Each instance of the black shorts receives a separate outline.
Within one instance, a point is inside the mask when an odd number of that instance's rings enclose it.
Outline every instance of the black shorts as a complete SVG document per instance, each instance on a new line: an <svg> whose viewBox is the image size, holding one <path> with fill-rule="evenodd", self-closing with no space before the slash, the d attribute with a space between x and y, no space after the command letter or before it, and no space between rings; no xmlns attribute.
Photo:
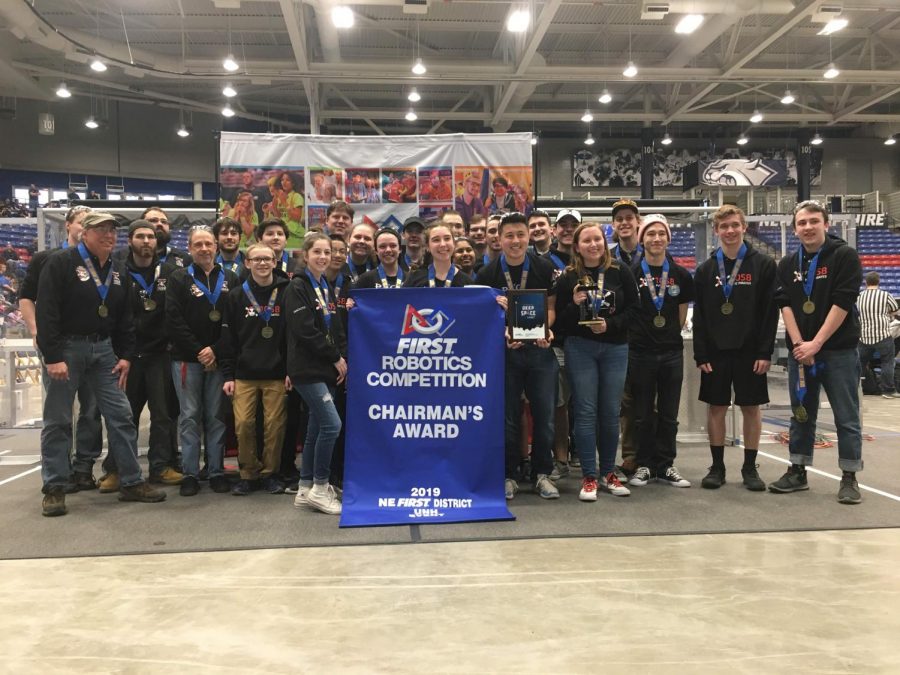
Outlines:
<svg viewBox="0 0 900 675"><path fill-rule="evenodd" d="M756 359L755 355L736 352L724 352L710 356L710 361L712 368L712 373L701 372L701 381L699 395L699 400L708 404L718 406L729 406L732 402L732 386L734 391L734 404L740 406L751 406L769 403L766 374L760 375L753 373L753 366Z"/></svg>

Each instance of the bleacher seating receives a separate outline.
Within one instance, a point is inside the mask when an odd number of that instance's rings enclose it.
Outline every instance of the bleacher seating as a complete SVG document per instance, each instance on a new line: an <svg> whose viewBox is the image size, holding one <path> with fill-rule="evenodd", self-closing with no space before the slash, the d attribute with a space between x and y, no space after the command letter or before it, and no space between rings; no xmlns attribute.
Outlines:
<svg viewBox="0 0 900 675"><path fill-rule="evenodd" d="M678 263L687 269L693 272L697 265L695 243L695 236L692 228L683 228L675 227L672 231L672 240L669 247L669 252Z"/></svg>
<svg viewBox="0 0 900 675"><path fill-rule="evenodd" d="M891 231L884 227L860 227L857 232L857 248L859 252L864 272L877 271L881 278L880 287L896 296L900 296L900 234Z"/></svg>

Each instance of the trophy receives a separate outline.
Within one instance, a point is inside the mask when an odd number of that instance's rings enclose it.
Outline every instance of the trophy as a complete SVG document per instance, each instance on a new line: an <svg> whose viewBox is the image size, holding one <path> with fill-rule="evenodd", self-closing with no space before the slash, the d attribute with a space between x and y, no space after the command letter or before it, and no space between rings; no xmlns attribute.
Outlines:
<svg viewBox="0 0 900 675"><path fill-rule="evenodd" d="M587 325L587 326L600 324L608 313L608 308L603 301L603 287L602 283L595 282L589 275L585 275L578 283L576 290L586 291L587 297L579 306L580 314L579 325Z"/></svg>

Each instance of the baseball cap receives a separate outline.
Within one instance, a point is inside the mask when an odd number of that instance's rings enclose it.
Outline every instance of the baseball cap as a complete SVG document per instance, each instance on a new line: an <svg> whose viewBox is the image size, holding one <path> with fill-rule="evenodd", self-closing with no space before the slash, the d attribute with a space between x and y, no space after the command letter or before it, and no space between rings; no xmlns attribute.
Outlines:
<svg viewBox="0 0 900 675"><path fill-rule="evenodd" d="M402 230L403 231L411 227L415 228L419 228L420 230L424 230L425 226L423 221L420 217L416 216L412 216L404 220Z"/></svg>
<svg viewBox="0 0 900 675"><path fill-rule="evenodd" d="M114 216L108 213L95 211L92 211L86 215L82 222L82 228L86 229L99 226L109 222L112 222L117 228L119 224Z"/></svg>
<svg viewBox="0 0 900 675"><path fill-rule="evenodd" d="M612 215L614 216L620 210L624 208L628 208L633 210L636 214L640 214L638 206L633 200L627 199L622 199L615 202L612 207Z"/></svg>
<svg viewBox="0 0 900 675"><path fill-rule="evenodd" d="M558 225L562 219L568 216L574 218L579 225L582 221L582 217L579 211L574 209L561 209L557 214L555 222Z"/></svg>

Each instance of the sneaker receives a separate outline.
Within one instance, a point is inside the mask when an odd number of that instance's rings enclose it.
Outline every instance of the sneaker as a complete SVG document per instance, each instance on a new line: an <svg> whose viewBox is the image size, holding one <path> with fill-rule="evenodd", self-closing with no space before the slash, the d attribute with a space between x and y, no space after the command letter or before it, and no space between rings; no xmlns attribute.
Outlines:
<svg viewBox="0 0 900 675"><path fill-rule="evenodd" d="M609 493L615 496L625 497L631 494L630 490L625 486L615 472L611 472L604 477L604 487Z"/></svg>
<svg viewBox="0 0 900 675"><path fill-rule="evenodd" d="M179 492L181 496L186 497L194 496L198 494L200 487L198 479L195 476L185 475L181 483Z"/></svg>
<svg viewBox="0 0 900 675"><path fill-rule="evenodd" d="M841 480L841 484L838 493L838 501L842 504L857 504L861 503L861 496L856 478L854 473L844 472Z"/></svg>
<svg viewBox="0 0 900 675"><path fill-rule="evenodd" d="M159 474L151 474L149 481L154 484L175 485L179 485L184 477L181 473L170 467L168 467Z"/></svg>
<svg viewBox="0 0 900 675"><path fill-rule="evenodd" d="M301 488L300 488L298 480L285 485L284 493L287 494L294 495L298 494Z"/></svg>
<svg viewBox="0 0 900 675"><path fill-rule="evenodd" d="M310 488L306 486L298 485L298 489L295 497L293 503L294 507L303 507L308 504L307 495Z"/></svg>
<svg viewBox="0 0 900 675"><path fill-rule="evenodd" d="M121 487L118 499L124 502L129 501L133 502L152 503L163 502L167 496L165 492L152 488L147 482L142 482L135 485Z"/></svg>
<svg viewBox="0 0 900 675"><path fill-rule="evenodd" d="M642 487L647 485L650 480L651 475L648 467L640 466L628 480L629 485Z"/></svg>
<svg viewBox="0 0 900 675"><path fill-rule="evenodd" d="M894 393L886 392L887 393L882 393L882 398L886 399L891 400L896 397Z"/></svg>
<svg viewBox="0 0 900 675"><path fill-rule="evenodd" d="M550 481L556 482L563 478L568 477L570 472L569 463L562 461L554 460L554 467L549 477Z"/></svg>
<svg viewBox="0 0 900 675"><path fill-rule="evenodd" d="M569 458L569 466L572 468L580 468L581 464L580 459L577 453L570 453Z"/></svg>
<svg viewBox="0 0 900 675"><path fill-rule="evenodd" d="M751 491L764 491L766 487L764 482L759 475L758 470L758 464L750 467L743 467L741 471L744 486Z"/></svg>
<svg viewBox="0 0 900 675"><path fill-rule="evenodd" d="M788 493L796 491L808 490L807 474L806 469L800 466L792 465L780 479L768 485L770 491L778 493Z"/></svg>
<svg viewBox="0 0 900 675"><path fill-rule="evenodd" d="M519 487L517 481L513 479L507 478L505 481L505 496L506 500L512 500L515 496L518 491Z"/></svg>
<svg viewBox="0 0 900 675"><path fill-rule="evenodd" d="M284 493L284 485L279 481L277 477L271 475L263 479L262 484L262 490L270 494L280 494Z"/></svg>
<svg viewBox="0 0 900 675"><path fill-rule="evenodd" d="M101 477L98 486L100 493L113 493L119 491L119 477L117 473L111 472Z"/></svg>
<svg viewBox="0 0 900 675"><path fill-rule="evenodd" d="M61 487L51 487L43 497L42 506L42 515L48 517L62 516L67 514L67 508L65 502L65 490Z"/></svg>
<svg viewBox="0 0 900 675"><path fill-rule="evenodd" d="M726 471L724 466L719 467L719 466L714 465L709 467L708 474L701 480L701 487L707 489L717 489L726 483Z"/></svg>
<svg viewBox="0 0 900 675"><path fill-rule="evenodd" d="M665 473L661 476L657 475L657 481L674 487L683 488L690 488L691 484L689 481L683 478L675 467L671 466L666 469Z"/></svg>
<svg viewBox="0 0 900 675"><path fill-rule="evenodd" d="M342 510L342 505L333 487L328 483L323 485L314 485L309 491L306 496L308 505L321 512L332 515L340 515Z"/></svg>
<svg viewBox="0 0 900 675"><path fill-rule="evenodd" d="M583 478L582 483L582 487L579 494L579 499L582 501L597 501L597 492L598 484L596 478L589 476Z"/></svg>
<svg viewBox="0 0 900 675"><path fill-rule="evenodd" d="M209 479L209 485L213 492L218 493L227 493L231 491L231 487L227 477L223 475L214 476Z"/></svg>
<svg viewBox="0 0 900 675"><path fill-rule="evenodd" d="M73 475L72 480L76 491L84 491L97 489L98 486L91 472L80 472L76 471Z"/></svg>
<svg viewBox="0 0 900 675"><path fill-rule="evenodd" d="M231 494L235 496L246 496L259 488L257 481L253 481L246 479L241 479L231 488Z"/></svg>
<svg viewBox="0 0 900 675"><path fill-rule="evenodd" d="M544 499L558 499L560 496L558 489L553 483L547 474L538 474L535 486L535 491Z"/></svg>

